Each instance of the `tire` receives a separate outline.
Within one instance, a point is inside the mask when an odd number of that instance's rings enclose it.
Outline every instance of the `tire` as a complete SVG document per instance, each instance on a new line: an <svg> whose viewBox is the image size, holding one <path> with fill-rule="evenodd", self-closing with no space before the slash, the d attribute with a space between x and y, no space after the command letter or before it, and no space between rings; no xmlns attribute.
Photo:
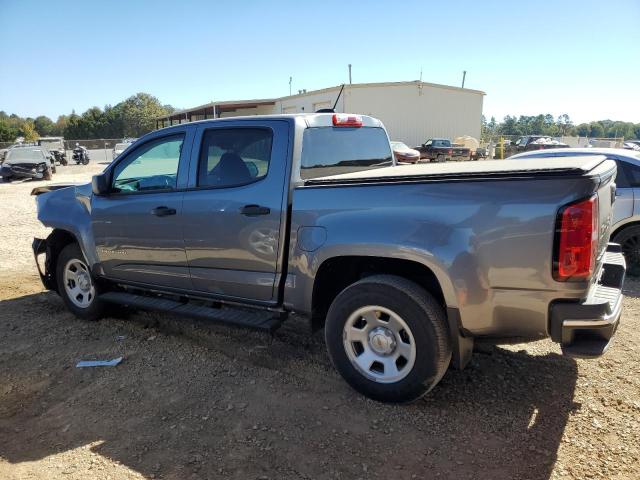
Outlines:
<svg viewBox="0 0 640 480"><path fill-rule="evenodd" d="M636 277L640 276L640 226L630 226L623 229L615 235L612 241L620 244L627 264L627 274Z"/></svg>
<svg viewBox="0 0 640 480"><path fill-rule="evenodd" d="M344 289L333 302L328 313L325 326L325 339L329 355L334 366L351 387L368 397L378 401L402 403L414 401L429 392L441 379L449 366L452 350L445 314L442 308L431 294L415 283L404 278L388 275L376 275L361 280ZM387 350L381 353L374 349ZM368 368L362 366L371 364Z"/></svg>
<svg viewBox="0 0 640 480"><path fill-rule="evenodd" d="M53 174L57 173L57 170L55 166L56 165L52 166L51 171Z"/></svg>
<svg viewBox="0 0 640 480"><path fill-rule="evenodd" d="M61 158L60 162L62 166L67 166L68 162L67 162L66 158L62 157L64 158Z"/></svg>
<svg viewBox="0 0 640 480"><path fill-rule="evenodd" d="M90 274L87 262L77 243L73 243L64 247L58 257L56 267L56 280L59 294L67 307L76 317L87 320L96 320L102 317L106 312L105 304L100 300L97 287ZM66 271L73 273L75 268L75 281L73 275L65 275ZM73 296L75 291L77 295Z"/></svg>
<svg viewBox="0 0 640 480"><path fill-rule="evenodd" d="M49 167L44 171L43 176L43 180L51 180L52 178L52 171L51 167Z"/></svg>
<svg viewBox="0 0 640 480"><path fill-rule="evenodd" d="M0 182L5 183L11 183L12 179L12 177L8 177L2 176L4 177L0 177Z"/></svg>

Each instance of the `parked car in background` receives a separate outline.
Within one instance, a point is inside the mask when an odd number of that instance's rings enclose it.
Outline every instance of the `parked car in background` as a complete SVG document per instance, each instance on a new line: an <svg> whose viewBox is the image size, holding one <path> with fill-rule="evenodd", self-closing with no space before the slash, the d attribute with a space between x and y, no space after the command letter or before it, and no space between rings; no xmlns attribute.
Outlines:
<svg viewBox="0 0 640 480"><path fill-rule="evenodd" d="M63 137L42 137L37 140L37 145L41 146L47 149L54 156L54 160L63 166L67 165L66 151Z"/></svg>
<svg viewBox="0 0 640 480"><path fill-rule="evenodd" d="M52 178L53 168L47 151L40 147L24 146L12 148L7 152L4 160L0 166L0 175L3 181L7 182L13 179L26 178L50 180Z"/></svg>
<svg viewBox="0 0 640 480"><path fill-rule="evenodd" d="M627 262L629 275L640 276L640 152L622 149L602 148L591 147L593 148L576 148L554 149L521 153L513 156L512 159L520 159L593 155L601 155L615 161L618 167L616 179L616 199L614 204L612 222L612 241L621 244Z"/></svg>
<svg viewBox="0 0 640 480"><path fill-rule="evenodd" d="M57 290L68 309L80 318L95 319L105 314L109 303L158 310L271 331L293 314L307 319L313 328L324 328L326 346L333 365L354 389L377 400L399 402L412 401L433 389L451 365L462 369L470 359L475 337L534 339L552 337L566 355L596 357L604 353L617 328L622 311L625 264L618 245L608 244L616 163L603 156L396 166L383 123L365 115L323 113L229 118L181 124L148 133L85 185L34 188L39 221L52 230L47 239L33 239L33 253L47 257L37 264L45 288Z"/></svg>
<svg viewBox="0 0 640 480"><path fill-rule="evenodd" d="M112 158L115 159L127 149L132 143L117 143L112 151Z"/></svg>
<svg viewBox="0 0 640 480"><path fill-rule="evenodd" d="M433 162L441 162L455 160L470 160L470 149L463 147L454 147L449 139L437 138L427 140L423 145L415 147L415 150L419 151L421 159L426 159Z"/></svg>
<svg viewBox="0 0 640 480"><path fill-rule="evenodd" d="M638 151L640 151L640 141L625 141L623 145L623 149Z"/></svg>
<svg viewBox="0 0 640 480"><path fill-rule="evenodd" d="M417 163L420 159L420 152L416 150L410 148L405 144L403 142L391 141L391 145L394 156L397 162L405 164L408 163L412 164Z"/></svg>
<svg viewBox="0 0 640 480"><path fill-rule="evenodd" d="M554 139L550 136L538 135L521 136L513 145L517 152L558 148L569 148L569 145Z"/></svg>

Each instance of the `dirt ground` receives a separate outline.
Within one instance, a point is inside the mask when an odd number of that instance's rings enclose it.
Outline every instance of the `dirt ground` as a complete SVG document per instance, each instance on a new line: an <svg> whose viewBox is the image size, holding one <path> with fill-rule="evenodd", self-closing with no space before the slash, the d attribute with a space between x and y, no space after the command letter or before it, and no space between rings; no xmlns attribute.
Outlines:
<svg viewBox="0 0 640 480"><path fill-rule="evenodd" d="M331 367L320 334L310 335L301 321L291 321L272 336L159 314L137 313L90 323L72 317L55 294L45 292L39 282L30 251L31 237L47 233L36 221L31 188L45 182L0 183L0 479L195 479L218 478L253 479L415 479L544 479L577 478L629 480L640 477L640 282L627 281L624 319L611 350L601 360L575 360L563 357L551 341L481 348L465 371L449 371L441 382L425 399L408 406L391 406L370 401L351 390ZM53 181L84 180L105 166L94 163L86 167L61 167ZM124 361L115 367L77 369L74 364L83 359L110 359L123 355Z"/></svg>

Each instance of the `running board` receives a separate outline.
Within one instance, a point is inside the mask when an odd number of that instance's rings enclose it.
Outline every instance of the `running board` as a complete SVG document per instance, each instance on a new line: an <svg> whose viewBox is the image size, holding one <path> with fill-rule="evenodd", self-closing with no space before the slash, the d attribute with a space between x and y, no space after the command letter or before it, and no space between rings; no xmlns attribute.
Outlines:
<svg viewBox="0 0 640 480"><path fill-rule="evenodd" d="M107 292L100 295L100 299L107 302L140 309L166 312L238 326L271 332L280 327L281 321L273 312L240 310L226 307L220 308L215 308L194 304L178 302L167 298L146 296L123 292Z"/></svg>

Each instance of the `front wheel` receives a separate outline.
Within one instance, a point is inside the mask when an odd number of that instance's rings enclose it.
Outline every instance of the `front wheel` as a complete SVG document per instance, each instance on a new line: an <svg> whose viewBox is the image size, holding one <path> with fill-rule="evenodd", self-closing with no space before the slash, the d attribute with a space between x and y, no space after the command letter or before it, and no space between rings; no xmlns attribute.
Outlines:
<svg viewBox="0 0 640 480"><path fill-rule="evenodd" d="M627 264L627 274L636 277L640 276L640 226L630 226L625 228L616 234L612 241L620 244Z"/></svg>
<svg viewBox="0 0 640 480"><path fill-rule="evenodd" d="M375 400L387 402L408 402L418 399L432 389L444 375L450 362L452 350L444 311L432 295L415 283L403 278L389 275L376 275L359 281L346 288L336 297L328 312L325 328L325 338L329 355L335 368L354 389Z"/></svg>
<svg viewBox="0 0 640 480"><path fill-rule="evenodd" d="M97 288L89 270L88 263L78 245L74 243L63 248L58 257L56 268L56 279L59 293L67 307L75 316L88 320L95 320L101 317L105 312L104 303L99 299Z"/></svg>

